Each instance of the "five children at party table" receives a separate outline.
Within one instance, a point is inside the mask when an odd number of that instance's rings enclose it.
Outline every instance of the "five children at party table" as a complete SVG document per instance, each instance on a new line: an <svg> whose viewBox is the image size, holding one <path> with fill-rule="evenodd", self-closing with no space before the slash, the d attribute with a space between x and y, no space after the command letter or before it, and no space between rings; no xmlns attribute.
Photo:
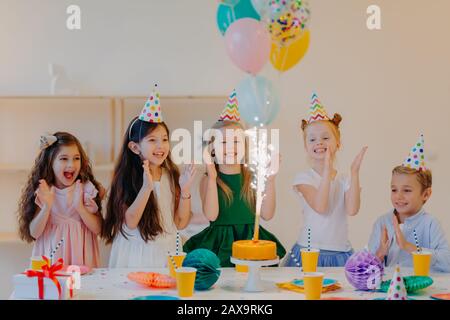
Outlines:
<svg viewBox="0 0 450 320"><path fill-rule="evenodd" d="M20 236L27 242L35 241L33 255L47 255L62 238L64 244L55 254L55 258L62 257L66 263L98 267L100 263L98 235L112 245L109 267L163 267L166 263L167 252L174 250L177 230L185 228L191 220L191 189L195 174L193 165L186 166L182 174L171 158L168 125L163 121L159 93L153 92L147 100L140 115L131 121L125 133L121 150L115 166L105 214L102 214L102 201L106 192L93 175L89 160L77 138L68 133L59 132L41 137L41 149L23 192L19 207ZM296 175L293 182L293 189L301 201L304 223L298 238L283 262L285 266L301 265L300 251L308 245L320 250L318 267L343 266L354 250L348 238L348 217L356 215L359 211L361 202L359 172L367 147L363 147L351 165L349 177L338 173L334 166L335 157L341 146L340 124L343 118L338 114L329 117L317 96L313 93L308 119L301 122L305 150L312 168ZM211 222L208 227L187 241L183 249L188 252L198 248L206 248L216 253L220 259L222 267L232 266L230 260L232 243L237 240L251 239L254 231L256 196L252 184L252 174L241 155L247 151L243 126L240 121L237 96L233 91L223 112L213 129L221 134L211 137L205 150L206 172L200 183L200 193L204 216ZM393 210L376 220L367 248L389 266L399 263L408 266L412 265L411 253L419 246L432 252L432 271L450 272L450 250L444 232L437 221L422 208L431 195L431 171L425 167L422 136L404 164L393 169L391 184L391 198ZM275 171L267 177L260 215L265 220L273 219L275 212ZM259 238L276 241L278 257L283 258L286 252L282 244L273 234L261 227ZM308 239L306 230L311 230L312 238Z"/></svg>

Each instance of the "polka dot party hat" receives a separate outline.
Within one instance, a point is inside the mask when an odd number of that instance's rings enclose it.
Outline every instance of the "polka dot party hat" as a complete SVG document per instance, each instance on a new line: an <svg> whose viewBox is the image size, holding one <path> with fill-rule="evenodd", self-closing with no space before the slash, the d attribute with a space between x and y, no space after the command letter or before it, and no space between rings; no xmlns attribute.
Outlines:
<svg viewBox="0 0 450 320"><path fill-rule="evenodd" d="M424 138L422 133L418 141L412 148L407 158L403 163L402 165L406 167L415 169L419 171L422 170L426 170L425 162L424 149Z"/></svg>
<svg viewBox="0 0 450 320"><path fill-rule="evenodd" d="M159 94L156 90L157 85L155 85L155 87L153 91L150 95L145 103L143 108L139 117L140 120L147 122L155 123L159 123L163 122L163 118L162 116L160 102L160 98Z"/></svg>
<svg viewBox="0 0 450 320"><path fill-rule="evenodd" d="M407 295L404 283L400 271L400 266L397 264L394 275L391 281L389 289L388 288L387 300L407 300Z"/></svg>
<svg viewBox="0 0 450 320"><path fill-rule="evenodd" d="M228 101L219 118L219 121L232 121L239 122L240 120L240 114L238 106L238 102L236 92L234 89L233 91L228 98Z"/></svg>
<svg viewBox="0 0 450 320"><path fill-rule="evenodd" d="M315 121L326 120L330 120L326 111L324 107L318 98L317 94L314 91L311 97L311 104L309 110L309 114L308 121L307 119L308 124L313 122Z"/></svg>

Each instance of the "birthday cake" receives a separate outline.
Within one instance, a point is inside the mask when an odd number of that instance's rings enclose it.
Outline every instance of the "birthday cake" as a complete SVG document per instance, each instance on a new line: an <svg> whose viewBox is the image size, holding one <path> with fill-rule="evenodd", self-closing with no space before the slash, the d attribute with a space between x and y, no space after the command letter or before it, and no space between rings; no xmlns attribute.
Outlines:
<svg viewBox="0 0 450 320"><path fill-rule="evenodd" d="M277 258L276 247L276 243L272 241L264 240L241 240L233 242L232 247L232 257L237 259L248 260L272 260Z"/></svg>

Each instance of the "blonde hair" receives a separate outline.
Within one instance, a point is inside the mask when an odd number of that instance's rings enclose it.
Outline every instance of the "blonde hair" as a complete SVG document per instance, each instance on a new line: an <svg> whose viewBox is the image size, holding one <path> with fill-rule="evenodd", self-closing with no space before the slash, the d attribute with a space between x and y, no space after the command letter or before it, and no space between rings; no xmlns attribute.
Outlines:
<svg viewBox="0 0 450 320"><path fill-rule="evenodd" d="M342 120L342 116L337 113L336 112L331 120L319 120L329 124L336 139L338 143L339 145L340 143L341 135L340 131L339 126ZM306 120L302 119L301 124L300 126L304 134L304 141L306 144L306 131L307 127L312 123L308 123Z"/></svg>
<svg viewBox="0 0 450 320"><path fill-rule="evenodd" d="M251 186L252 178L252 174L248 167L241 163L241 169L243 180L241 192L240 197L246 201L250 208L254 209L256 205L255 197L255 193ZM216 182L220 189L224 192L226 199L227 205L230 205L233 200L233 195L232 191L228 185L217 175ZM216 129L218 130L229 127L235 126L240 129L245 130L241 123L233 121L217 121L212 127L212 129ZM217 172L219 172L219 164L215 162L215 167ZM248 145L246 141L245 144L245 154L247 154ZM214 143L214 135L208 143L209 144Z"/></svg>
<svg viewBox="0 0 450 320"><path fill-rule="evenodd" d="M417 180L421 186L422 188L422 192L429 188L431 188L432 184L432 175L431 170L428 169L424 170L418 170L400 165L401 166L397 166L392 170L392 174L402 174L415 175Z"/></svg>

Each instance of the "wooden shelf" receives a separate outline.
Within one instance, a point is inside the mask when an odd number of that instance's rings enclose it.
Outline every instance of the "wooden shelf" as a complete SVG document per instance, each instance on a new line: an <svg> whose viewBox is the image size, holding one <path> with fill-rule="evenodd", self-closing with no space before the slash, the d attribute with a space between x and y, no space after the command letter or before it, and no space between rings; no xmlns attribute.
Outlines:
<svg viewBox="0 0 450 320"><path fill-rule="evenodd" d="M20 242L22 241L17 233L11 232L0 232L0 242Z"/></svg>

